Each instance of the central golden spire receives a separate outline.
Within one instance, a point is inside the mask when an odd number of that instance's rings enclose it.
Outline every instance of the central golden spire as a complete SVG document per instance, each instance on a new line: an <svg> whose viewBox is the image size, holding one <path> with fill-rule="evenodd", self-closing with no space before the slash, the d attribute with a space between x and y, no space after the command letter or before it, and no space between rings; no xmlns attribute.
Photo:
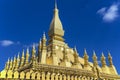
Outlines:
<svg viewBox="0 0 120 80"><path fill-rule="evenodd" d="M59 17L59 11L57 7L57 1L55 0L55 5L53 18L51 22L49 32L49 36L58 35L61 37L64 36L64 32L63 28L62 23Z"/></svg>
<svg viewBox="0 0 120 80"><path fill-rule="evenodd" d="M62 23L59 17L59 11L57 5L57 1L55 0L55 7L54 5L55 9L54 7L54 13L50 26L49 32L48 32L50 40L49 38L49 44L54 43L55 40L55 42L58 41L62 41L63 43L64 39L62 37L64 36L64 32L63 28Z"/></svg>

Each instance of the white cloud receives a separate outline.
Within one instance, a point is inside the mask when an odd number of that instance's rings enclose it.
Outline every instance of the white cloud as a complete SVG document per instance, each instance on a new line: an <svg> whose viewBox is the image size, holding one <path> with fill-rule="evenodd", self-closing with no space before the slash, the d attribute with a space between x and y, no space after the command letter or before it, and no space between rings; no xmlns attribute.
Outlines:
<svg viewBox="0 0 120 80"><path fill-rule="evenodd" d="M102 15L104 21L107 22L111 22L115 20L115 19L119 17L119 3L116 3L112 4L109 8L105 7L104 7L97 11L98 14Z"/></svg>
<svg viewBox="0 0 120 80"><path fill-rule="evenodd" d="M0 45L4 47L5 47L15 44L20 44L20 42L19 41L15 43L14 41L8 40L2 40L1 42L0 40Z"/></svg>
<svg viewBox="0 0 120 80"><path fill-rule="evenodd" d="M13 45L15 43L13 41L7 40L2 40L4 41L0 41L0 45L5 47L8 46Z"/></svg>

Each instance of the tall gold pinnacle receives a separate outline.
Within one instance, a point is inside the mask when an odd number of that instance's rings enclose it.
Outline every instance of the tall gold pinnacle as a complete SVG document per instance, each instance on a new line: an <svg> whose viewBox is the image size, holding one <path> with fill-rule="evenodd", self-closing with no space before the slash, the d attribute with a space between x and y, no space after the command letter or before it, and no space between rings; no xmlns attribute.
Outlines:
<svg viewBox="0 0 120 80"><path fill-rule="evenodd" d="M111 57L110 51L108 54L109 66L112 66L113 64L112 59L112 55Z"/></svg>
<svg viewBox="0 0 120 80"><path fill-rule="evenodd" d="M84 59L88 60L89 57L87 53L86 49L84 49Z"/></svg>
<svg viewBox="0 0 120 80"><path fill-rule="evenodd" d="M93 60L93 63L94 67L97 67L98 63L97 61L97 57L95 51L93 51L93 58L92 56Z"/></svg>
<svg viewBox="0 0 120 80"><path fill-rule="evenodd" d="M103 52L102 53L101 59L102 67L106 66L106 60L104 59L106 59Z"/></svg>
<svg viewBox="0 0 120 80"><path fill-rule="evenodd" d="M29 48L27 48L26 53L25 65L26 64L28 64L29 58Z"/></svg>
<svg viewBox="0 0 120 80"><path fill-rule="evenodd" d="M43 36L43 40L46 40L46 35L44 31Z"/></svg>
<svg viewBox="0 0 120 80"><path fill-rule="evenodd" d="M89 63L88 62L89 57L87 53L86 49L84 49L84 57L83 55L84 61L84 66L88 66Z"/></svg>

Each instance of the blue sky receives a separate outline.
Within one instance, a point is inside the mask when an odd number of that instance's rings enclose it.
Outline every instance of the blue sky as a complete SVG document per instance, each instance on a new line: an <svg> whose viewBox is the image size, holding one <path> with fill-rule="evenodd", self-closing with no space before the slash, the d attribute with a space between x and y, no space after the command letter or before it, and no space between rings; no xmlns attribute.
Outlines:
<svg viewBox="0 0 120 80"><path fill-rule="evenodd" d="M101 53L104 52L107 61L108 50L109 51L110 51L113 58L113 62L117 69L119 74L120 74L120 68L119 70L120 64L119 65L120 58L119 60L120 54L120 1L116 0L75 0L77 1L69 0L58 0L58 5L60 17L61 21L62 21L65 32L65 36L64 37L69 46L72 47L76 46L80 56L82 57L83 56L84 48L86 48L89 55L90 56L89 60L92 61L92 58L93 50L95 50L98 57L98 61L100 61ZM2 70L8 58L8 57L12 57L18 53L18 52L22 52L22 48L26 50L27 47L31 47L33 43L37 44L42 36L43 32L47 32L45 33L48 34L49 27L53 14L54 4L54 0L0 0L0 70Z"/></svg>

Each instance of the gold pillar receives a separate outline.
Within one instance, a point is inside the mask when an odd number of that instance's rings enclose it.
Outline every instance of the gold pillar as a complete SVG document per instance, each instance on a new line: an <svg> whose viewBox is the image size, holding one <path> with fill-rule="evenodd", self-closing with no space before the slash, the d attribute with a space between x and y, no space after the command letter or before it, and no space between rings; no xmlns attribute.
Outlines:
<svg viewBox="0 0 120 80"><path fill-rule="evenodd" d="M63 77L64 75L63 80L66 80L66 75L64 73Z"/></svg>
<svg viewBox="0 0 120 80"><path fill-rule="evenodd" d="M72 74L71 79L72 80L74 80L74 76Z"/></svg>
<svg viewBox="0 0 120 80"><path fill-rule="evenodd" d="M58 79L59 74L56 74L55 76L55 80L59 80Z"/></svg>
<svg viewBox="0 0 120 80"><path fill-rule="evenodd" d="M40 80L40 73L37 73L36 76L37 76L36 79L39 80Z"/></svg>
<svg viewBox="0 0 120 80"><path fill-rule="evenodd" d="M77 76L75 76L75 80L77 80Z"/></svg>
<svg viewBox="0 0 120 80"><path fill-rule="evenodd" d="M78 80L81 80L81 76L80 77L79 75Z"/></svg>
<svg viewBox="0 0 120 80"><path fill-rule="evenodd" d="M60 74L59 79L62 80L63 80L63 78L62 74Z"/></svg>
<svg viewBox="0 0 120 80"><path fill-rule="evenodd" d="M29 63L29 49L27 49L26 54L25 65Z"/></svg>
<svg viewBox="0 0 120 80"><path fill-rule="evenodd" d="M70 75L67 75L67 80L70 80Z"/></svg>
<svg viewBox="0 0 120 80"><path fill-rule="evenodd" d="M45 72L42 72L42 80L45 80Z"/></svg>
<svg viewBox="0 0 120 80"><path fill-rule="evenodd" d="M55 73L52 73L51 76L51 80L54 80L55 78Z"/></svg>
<svg viewBox="0 0 120 80"><path fill-rule="evenodd" d="M50 72L47 72L46 79L46 80L50 80Z"/></svg>

